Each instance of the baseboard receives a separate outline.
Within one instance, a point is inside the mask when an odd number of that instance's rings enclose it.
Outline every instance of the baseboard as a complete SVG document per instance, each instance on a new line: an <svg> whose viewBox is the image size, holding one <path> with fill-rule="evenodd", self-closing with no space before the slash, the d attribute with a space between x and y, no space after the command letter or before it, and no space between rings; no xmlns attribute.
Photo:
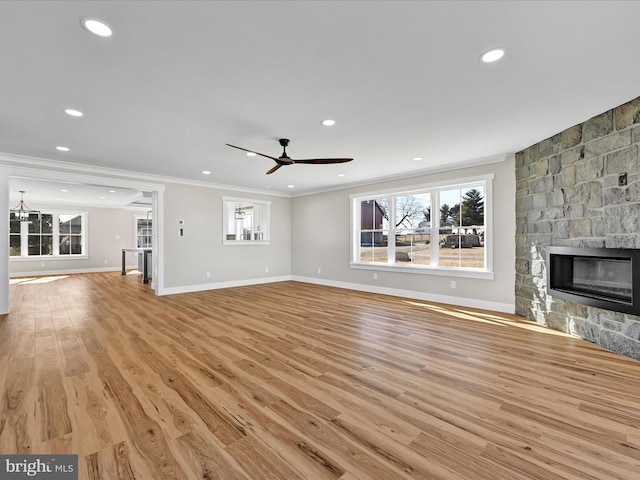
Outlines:
<svg viewBox="0 0 640 480"><path fill-rule="evenodd" d="M253 285L289 281L293 279L291 276L278 276L276 277L269 277L232 281L228 281L211 283L192 285L177 287L165 287L160 289L157 293L159 295L169 295L219 289Z"/></svg>
<svg viewBox="0 0 640 480"><path fill-rule="evenodd" d="M121 271L121 267L102 267L98 268L74 269L52 270L17 272L10 272L10 278L14 278L31 277L36 276L40 277L52 275L67 275L71 274L94 273ZM127 266L126 269L133 269L137 268L137 263L136 265Z"/></svg>
<svg viewBox="0 0 640 480"><path fill-rule="evenodd" d="M295 281L379 294L454 305L510 313L515 313L515 304L493 302L469 298L434 294L375 286L292 275L279 276L229 281L174 287L162 288L156 292L159 296L194 292L287 281ZM102 268L21 272L10 274L10 278L88 273L120 271L121 267L106 267ZM131 266L126 268L135 268L138 266Z"/></svg>
<svg viewBox="0 0 640 480"><path fill-rule="evenodd" d="M289 281L294 281L354 290L426 301L495 311L507 313L515 313L515 305L511 304L460 297L432 294L407 290L396 289L344 282L334 281L293 275L295 276L281 276L212 283L165 288L158 292L158 295L169 295L244 286Z"/></svg>
<svg viewBox="0 0 640 480"><path fill-rule="evenodd" d="M515 304L501 303L462 297L433 294L422 292L382 287L321 279L311 277L293 276L291 280L302 282L366 292L388 295L425 301L440 303L473 308L496 311L506 313L515 313Z"/></svg>

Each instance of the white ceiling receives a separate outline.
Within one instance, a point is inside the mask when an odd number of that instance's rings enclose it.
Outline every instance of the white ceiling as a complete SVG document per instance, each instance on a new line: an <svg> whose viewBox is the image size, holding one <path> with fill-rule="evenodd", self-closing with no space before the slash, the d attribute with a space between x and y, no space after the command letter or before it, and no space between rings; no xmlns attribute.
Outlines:
<svg viewBox="0 0 640 480"><path fill-rule="evenodd" d="M43 1L0 1L0 152L296 195L366 181L404 175L516 151L640 95L637 31L640 2L592 1L422 1L197 1ZM291 138L290 157L355 157L354 162L338 165L292 165L266 176L274 162L224 146L230 143L276 156L282 153L277 138ZM88 34L79 23L83 17L97 17L114 27L114 37L104 39ZM488 66L477 61L481 53L498 45L508 50L503 60ZM78 120L62 113L65 108L77 108L86 114ZM337 120L334 127L323 127L320 122L328 117ZM56 145L69 146L69 153L55 151Z"/></svg>
<svg viewBox="0 0 640 480"><path fill-rule="evenodd" d="M50 181L39 179L19 177L11 177L10 182L10 208L15 207L21 198L20 191L24 191L24 203L31 208L38 207L42 205L53 204L61 206L83 205L89 207L101 207L108 208L125 207L149 209L152 205L151 192L144 192L134 189L118 187L109 187L72 182Z"/></svg>

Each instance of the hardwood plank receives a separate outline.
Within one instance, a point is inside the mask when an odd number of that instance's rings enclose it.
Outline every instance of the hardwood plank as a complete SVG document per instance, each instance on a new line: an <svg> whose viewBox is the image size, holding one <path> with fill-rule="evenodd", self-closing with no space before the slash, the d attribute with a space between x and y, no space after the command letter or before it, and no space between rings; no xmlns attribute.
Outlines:
<svg viewBox="0 0 640 480"><path fill-rule="evenodd" d="M233 395L228 395L224 392L220 392L217 396L218 401L224 409L241 423L250 435L254 435L261 440L262 448L269 448L277 453L296 471L303 472L310 478L317 480L328 479L334 479L344 473L344 468L323 451L312 439L299 433L272 409L264 409L262 405L250 398L243 399Z"/></svg>
<svg viewBox="0 0 640 480"><path fill-rule="evenodd" d="M112 273L61 276L45 283L23 281L13 284L10 291L11 314L0 317L0 445L1 453L78 453L81 480L155 479L402 480L426 479L433 480L631 480L640 469L640 363L512 315L293 282L259 285L157 297L135 277Z"/></svg>
<svg viewBox="0 0 640 480"><path fill-rule="evenodd" d="M376 456L366 454L366 446L360 441L354 441L344 434L331 422L323 421L282 401L269 408L279 413L281 417L285 418L302 434L310 438L321 447L334 462L350 466L346 469L357 474L361 472L365 475L390 480L411 478L398 469L398 462L388 463Z"/></svg>
<svg viewBox="0 0 640 480"><path fill-rule="evenodd" d="M37 443L36 436L36 421L34 412L36 403L35 380L35 367L33 358L17 360L7 360L7 374L4 384L2 410L0 420L0 452L28 454L33 452L33 446Z"/></svg>
<svg viewBox="0 0 640 480"><path fill-rule="evenodd" d="M195 430L175 439L181 453L181 457L184 461L185 471L192 472L193 478L200 478L210 480L218 479L221 480L241 480L249 478L238 462L222 446L210 432Z"/></svg>
<svg viewBox="0 0 640 480"><path fill-rule="evenodd" d="M283 459L275 452L263 445L257 437L244 437L228 447L228 451L247 473L246 477L253 480L288 479L303 478L304 472L299 472L295 470Z"/></svg>
<svg viewBox="0 0 640 480"><path fill-rule="evenodd" d="M85 457L86 475L87 480L100 480L107 479L130 480L142 479L154 474L140 469L138 465L132 465L129 449L126 442L120 442L112 447L99 451L93 453Z"/></svg>
<svg viewBox="0 0 640 480"><path fill-rule="evenodd" d="M67 398L62 379L62 374L59 367L57 344L54 337L49 336L45 337L38 337L36 343L36 352L37 392L38 411L36 415L40 432L40 441L45 442L65 435L72 432L71 423L67 409Z"/></svg>
<svg viewBox="0 0 640 480"><path fill-rule="evenodd" d="M129 385L109 357L105 349L93 337L86 334L81 334L86 347L98 364L98 375L104 383L105 388L111 397L135 447L141 454L156 479L182 479L183 474L179 466L159 424L148 417Z"/></svg>

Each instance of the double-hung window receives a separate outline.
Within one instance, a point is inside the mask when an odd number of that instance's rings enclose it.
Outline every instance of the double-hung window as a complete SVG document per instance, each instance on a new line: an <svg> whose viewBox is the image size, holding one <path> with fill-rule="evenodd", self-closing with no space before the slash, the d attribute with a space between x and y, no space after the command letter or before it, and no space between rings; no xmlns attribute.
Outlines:
<svg viewBox="0 0 640 480"><path fill-rule="evenodd" d="M10 231L10 258L53 257L67 258L86 256L86 233L87 214L83 212L48 212L44 211L39 214L30 214L27 219L23 221L11 214L9 219Z"/></svg>
<svg viewBox="0 0 640 480"><path fill-rule="evenodd" d="M153 222L148 214L145 216L137 216L134 218L135 222L135 228L136 248L152 248L153 241L153 237L152 226Z"/></svg>
<svg viewBox="0 0 640 480"><path fill-rule="evenodd" d="M492 277L491 224L492 175L455 182L420 186L407 189L351 195L352 220L351 267L356 268L395 270L418 273L450 274L486 278Z"/></svg>

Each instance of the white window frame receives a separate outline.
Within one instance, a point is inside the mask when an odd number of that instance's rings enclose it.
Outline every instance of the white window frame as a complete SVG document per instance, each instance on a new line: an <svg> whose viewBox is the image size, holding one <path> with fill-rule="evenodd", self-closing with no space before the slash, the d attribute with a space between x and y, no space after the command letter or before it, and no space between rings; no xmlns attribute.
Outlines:
<svg viewBox="0 0 640 480"><path fill-rule="evenodd" d="M150 220L153 227L153 219L152 214L148 213L144 214L134 214L133 223L133 243L137 248L138 242L138 220ZM144 247L147 248L153 248L154 244L153 228L151 228L151 233L149 236L151 240L151 247Z"/></svg>
<svg viewBox="0 0 640 480"><path fill-rule="evenodd" d="M399 189L388 189L355 194L350 195L351 209L351 215L350 268L377 271L390 271L419 274L451 276L484 279L494 279L493 262L493 186L494 174L464 178L426 184ZM439 242L431 242L431 259L436 264L428 265L410 265L396 263L394 245L389 241L389 252L386 263L380 262L360 262L361 202L378 197L391 197L390 214L396 214L392 199L396 196L424 193L431 193L431 209L432 215L430 235L434 238L439 238L439 231L440 191L483 185L485 190L484 201L484 221L485 233L484 256L484 268L437 266L439 255ZM389 238L395 238L395 222L390 218L389 225Z"/></svg>
<svg viewBox="0 0 640 480"><path fill-rule="evenodd" d="M53 224L52 243L53 255L28 255L28 227L21 227L21 256L9 256L10 261L28 261L48 259L49 260L65 260L88 259L88 212L84 211L48 210L41 210L40 214L52 215ZM82 249L83 254L59 254L60 243L59 220L60 215L67 215L80 216L82 224L82 233L81 237Z"/></svg>
<svg viewBox="0 0 640 480"><path fill-rule="evenodd" d="M223 207L222 216L223 221L222 238L222 245L270 245L270 201L222 196L222 203ZM250 234L250 239L231 239L230 236L236 234L236 229L230 230L230 222L234 221L231 217L236 204L259 205L262 209L262 220L257 227L253 221Z"/></svg>

